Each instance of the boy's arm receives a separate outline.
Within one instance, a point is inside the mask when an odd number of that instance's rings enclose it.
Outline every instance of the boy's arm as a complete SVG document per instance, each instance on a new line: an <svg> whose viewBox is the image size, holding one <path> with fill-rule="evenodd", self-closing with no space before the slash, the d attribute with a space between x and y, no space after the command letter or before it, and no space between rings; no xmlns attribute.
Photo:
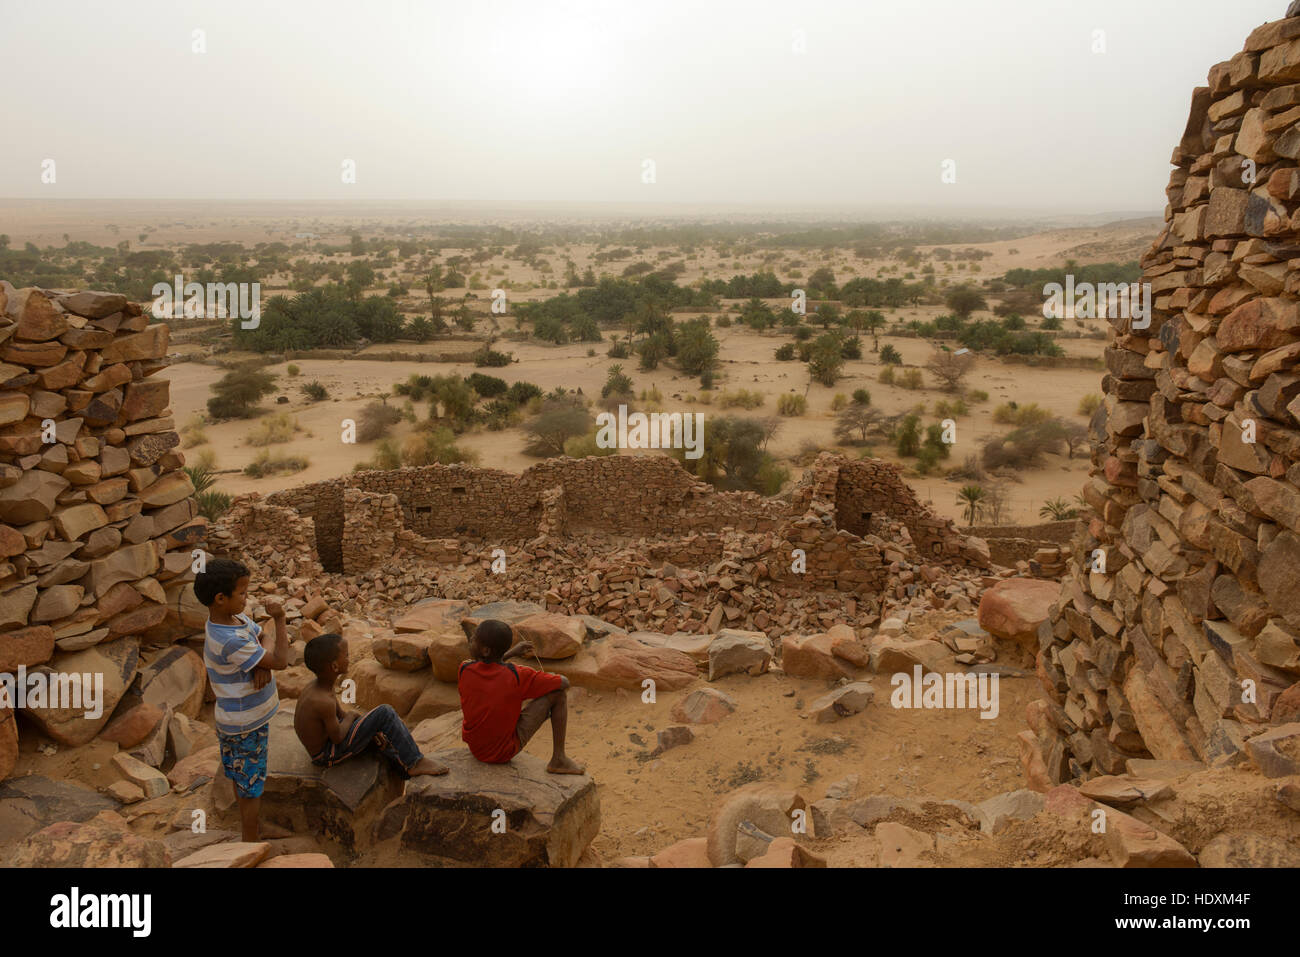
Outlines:
<svg viewBox="0 0 1300 957"><path fill-rule="evenodd" d="M289 644L286 627L285 612L279 601L275 599L268 599L264 604L274 623L274 636L269 635L265 628L261 637L261 643L266 652L258 663L257 668L272 670L282 670L288 666L289 652Z"/></svg>
<svg viewBox="0 0 1300 957"><path fill-rule="evenodd" d="M320 706L320 716L323 722L326 733L330 741L337 745L343 741L343 733L340 725L337 700L329 708Z"/></svg>
<svg viewBox="0 0 1300 957"><path fill-rule="evenodd" d="M520 641L511 647L503 656L502 661L515 657L531 656L535 654L535 650L533 644L528 641Z"/></svg>

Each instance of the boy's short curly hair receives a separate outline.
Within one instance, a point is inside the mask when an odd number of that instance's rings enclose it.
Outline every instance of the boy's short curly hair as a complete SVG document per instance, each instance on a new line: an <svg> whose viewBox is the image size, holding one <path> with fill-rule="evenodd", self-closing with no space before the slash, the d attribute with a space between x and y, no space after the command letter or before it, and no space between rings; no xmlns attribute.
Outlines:
<svg viewBox="0 0 1300 957"><path fill-rule="evenodd" d="M479 623L474 634L477 642L490 652L494 658L501 658L511 646L513 638L513 633L510 625L506 622L494 619L488 619Z"/></svg>
<svg viewBox="0 0 1300 957"><path fill-rule="evenodd" d="M231 559L219 558L207 562L204 570L196 575L194 586L195 595L204 606L210 607L218 595L231 595L237 585L239 579L250 575L249 569L242 563Z"/></svg>
<svg viewBox="0 0 1300 957"><path fill-rule="evenodd" d="M343 640L342 636L336 633L326 633L309 640L304 649L304 663L309 670L318 675L332 662L338 658L338 651Z"/></svg>

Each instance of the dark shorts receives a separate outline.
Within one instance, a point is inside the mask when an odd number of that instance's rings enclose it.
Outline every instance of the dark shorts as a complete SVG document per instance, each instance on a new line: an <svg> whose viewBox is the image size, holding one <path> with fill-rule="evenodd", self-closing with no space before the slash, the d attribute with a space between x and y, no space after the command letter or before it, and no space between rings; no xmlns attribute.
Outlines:
<svg viewBox="0 0 1300 957"><path fill-rule="evenodd" d="M221 759L226 775L233 782L237 795L242 798L256 798L262 795L266 781L269 737L269 722L257 730L238 735L228 735L218 731Z"/></svg>

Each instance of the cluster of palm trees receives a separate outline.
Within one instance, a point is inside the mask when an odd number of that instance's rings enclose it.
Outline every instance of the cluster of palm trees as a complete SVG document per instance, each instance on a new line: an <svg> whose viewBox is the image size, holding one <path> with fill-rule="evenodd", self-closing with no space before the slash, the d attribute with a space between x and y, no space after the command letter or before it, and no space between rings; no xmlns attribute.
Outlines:
<svg viewBox="0 0 1300 957"><path fill-rule="evenodd" d="M987 491L981 486L972 484L964 486L957 492L957 504L963 506L963 518L968 526L974 525L988 497ZM1080 494L1075 496L1075 505L1059 497L1047 501L1039 508L1039 517L1055 521L1074 519L1079 515L1080 507L1087 504Z"/></svg>

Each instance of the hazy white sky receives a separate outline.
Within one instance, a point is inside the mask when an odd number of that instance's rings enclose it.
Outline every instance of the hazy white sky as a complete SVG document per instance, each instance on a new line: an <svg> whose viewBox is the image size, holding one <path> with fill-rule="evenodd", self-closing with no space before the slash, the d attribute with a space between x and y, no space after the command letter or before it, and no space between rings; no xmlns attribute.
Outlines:
<svg viewBox="0 0 1300 957"><path fill-rule="evenodd" d="M1284 14L1287 0L805 0L790 2L506 0L311 0L115 0L0 0L0 63L5 64L0 131L0 197L250 199L419 199L733 203L860 208L882 203L944 208L1001 207L1089 212L1162 209L1170 153L1183 132L1193 86L1204 84L1208 67L1238 52L1251 28ZM941 183L941 163L955 160L957 183ZM356 183L342 183L343 160L356 161ZM45 159L55 160L56 183L40 182ZM641 182L645 159L655 162L656 183ZM192 53L195 29L205 30L206 52ZM1105 53L1092 53L1095 30L1104 30Z"/></svg>

